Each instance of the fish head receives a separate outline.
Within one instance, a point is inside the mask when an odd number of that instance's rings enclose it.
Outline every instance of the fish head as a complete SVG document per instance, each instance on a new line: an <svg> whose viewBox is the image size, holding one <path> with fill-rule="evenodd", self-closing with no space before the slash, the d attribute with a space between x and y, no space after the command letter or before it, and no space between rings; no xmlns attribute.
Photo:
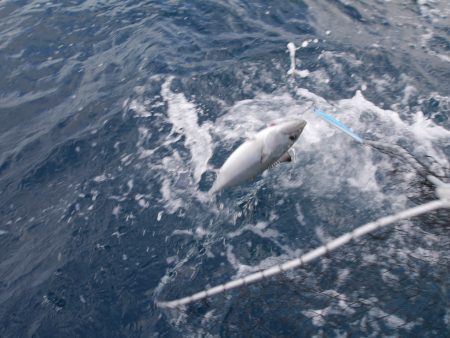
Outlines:
<svg viewBox="0 0 450 338"><path fill-rule="evenodd" d="M303 130L306 125L306 121L302 119L298 118L299 119L294 119L282 122L277 125L278 130L282 136L286 138L286 140L290 147L297 141Z"/></svg>
<svg viewBox="0 0 450 338"><path fill-rule="evenodd" d="M264 168L271 166L275 162L287 151L291 148L293 144L297 141L306 124L306 121L298 118L276 122L269 127L261 131L257 136L262 140L261 161Z"/></svg>

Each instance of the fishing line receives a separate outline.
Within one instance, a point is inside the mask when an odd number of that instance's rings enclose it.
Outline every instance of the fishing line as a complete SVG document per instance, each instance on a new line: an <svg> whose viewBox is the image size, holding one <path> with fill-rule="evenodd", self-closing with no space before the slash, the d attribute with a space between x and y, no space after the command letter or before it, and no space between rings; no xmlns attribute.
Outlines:
<svg viewBox="0 0 450 338"><path fill-rule="evenodd" d="M253 273L244 277L227 282L180 299L164 302L155 302L160 308L174 308L194 302L236 288L254 283L261 280L307 264L316 259L328 254L346 244L383 227L403 219L410 218L441 208L450 208L450 184L445 184L435 177L429 177L430 181L436 185L436 193L439 199L408 209L393 215L383 217L373 222L367 223L330 241L323 245L299 257L281 264L275 265L267 269Z"/></svg>
<svg viewBox="0 0 450 338"><path fill-rule="evenodd" d="M428 175L427 178L436 188L435 192L438 198L430 202L411 208L390 216L383 217L375 221L367 223L330 241L323 245L299 257L288 261L251 274L241 278L238 278L180 299L164 302L155 302L160 308L174 308L225 292L232 289L242 287L298 267L304 266L314 260L328 254L344 245L390 224L392 224L400 220L410 218L442 208L450 208L450 184L446 184L439 180L436 176ZM345 133L361 144L367 144L374 147L379 146L379 143L371 141L365 141L348 127L335 118L317 108L313 111L326 121ZM413 156L405 150L406 155L410 162ZM414 158L415 166L419 165L423 168L422 164Z"/></svg>

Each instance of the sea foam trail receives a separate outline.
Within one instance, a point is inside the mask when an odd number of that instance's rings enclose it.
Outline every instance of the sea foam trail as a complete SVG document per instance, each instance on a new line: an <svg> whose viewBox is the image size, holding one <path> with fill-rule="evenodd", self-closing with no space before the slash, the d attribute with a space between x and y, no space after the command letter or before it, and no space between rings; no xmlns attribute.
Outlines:
<svg viewBox="0 0 450 338"><path fill-rule="evenodd" d="M190 150L191 156L191 162L193 166L193 176L197 185L200 180L202 174L208 169L208 162L212 154L212 142L209 130L212 126L206 122L200 126L198 122L198 110L194 104L188 101L184 95L180 93L174 93L170 88L173 78L168 78L163 84L161 90L161 95L168 105L167 110L169 121L173 126L173 132L185 135L184 145Z"/></svg>

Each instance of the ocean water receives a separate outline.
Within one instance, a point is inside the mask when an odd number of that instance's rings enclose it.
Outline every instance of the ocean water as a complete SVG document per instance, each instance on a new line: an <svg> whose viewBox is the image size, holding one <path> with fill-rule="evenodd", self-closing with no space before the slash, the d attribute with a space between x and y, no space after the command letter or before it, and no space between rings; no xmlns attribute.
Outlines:
<svg viewBox="0 0 450 338"><path fill-rule="evenodd" d="M450 4L446 0L388 1L344 0L249 1L217 0L185 1L102 1L90 0L52 1L0 0L0 337L260 337L285 336L310 337L400 336L441 337L450 336L450 212L437 211L377 232L307 266L267 280L173 310L159 308L154 302L178 298L293 258L367 222L434 199L433 188L425 178L430 172L448 182L450 162ZM296 161L275 168L251 182L211 197L207 193L215 178L215 171L238 145L274 120L296 116L309 122L295 147ZM366 139L376 141L379 147L362 146L318 118L312 111L314 105L333 115ZM289 41L296 45L297 76L290 76Z"/></svg>

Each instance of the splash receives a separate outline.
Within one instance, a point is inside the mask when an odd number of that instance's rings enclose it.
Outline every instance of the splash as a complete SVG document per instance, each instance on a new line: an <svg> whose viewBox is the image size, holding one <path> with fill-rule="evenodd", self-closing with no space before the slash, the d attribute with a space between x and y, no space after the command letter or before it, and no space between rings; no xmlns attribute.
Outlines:
<svg viewBox="0 0 450 338"><path fill-rule="evenodd" d="M287 45L288 51L290 55L290 59L291 65L290 63L290 68L287 73L289 75L295 76L296 75L300 76L302 78L306 78L310 74L308 70L296 70L296 49L297 49L294 43L290 42ZM306 47L309 43L304 44L303 42L302 47Z"/></svg>
<svg viewBox="0 0 450 338"><path fill-rule="evenodd" d="M167 110L168 118L173 127L172 131L183 135L185 138L184 145L191 151L191 162L193 166L193 176L196 184L198 184L202 174L208 169L208 162L212 154L212 141L209 131L212 125L207 122L200 126L198 122L198 118L197 109L195 105L187 100L183 94L175 93L170 90L170 86L172 82L173 78L168 78L163 84L161 90L161 94L164 100L168 104Z"/></svg>

